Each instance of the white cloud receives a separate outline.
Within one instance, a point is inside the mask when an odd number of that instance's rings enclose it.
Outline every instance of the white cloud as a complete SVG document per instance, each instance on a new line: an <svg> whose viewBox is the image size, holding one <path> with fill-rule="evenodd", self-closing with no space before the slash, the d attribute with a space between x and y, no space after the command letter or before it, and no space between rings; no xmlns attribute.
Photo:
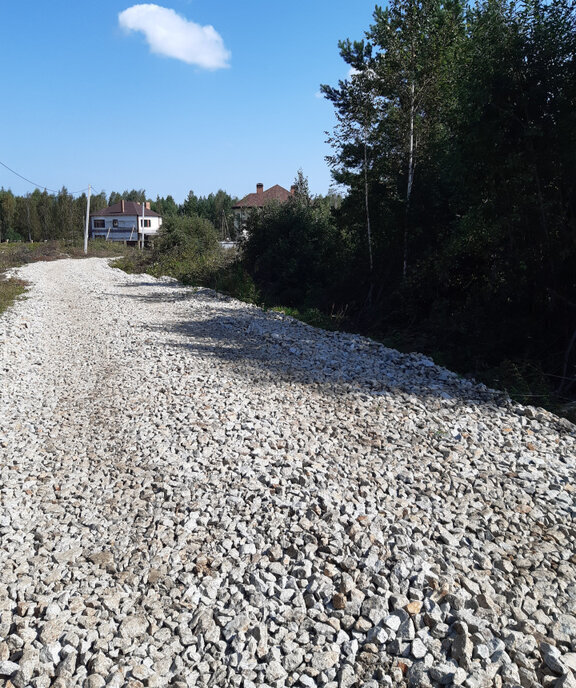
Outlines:
<svg viewBox="0 0 576 688"><path fill-rule="evenodd" d="M213 70L228 67L230 54L224 45L223 39L211 25L202 26L186 19L171 9L152 4L137 4L119 13L119 25L127 31L140 31L144 34L152 52L177 59L206 69Z"/></svg>

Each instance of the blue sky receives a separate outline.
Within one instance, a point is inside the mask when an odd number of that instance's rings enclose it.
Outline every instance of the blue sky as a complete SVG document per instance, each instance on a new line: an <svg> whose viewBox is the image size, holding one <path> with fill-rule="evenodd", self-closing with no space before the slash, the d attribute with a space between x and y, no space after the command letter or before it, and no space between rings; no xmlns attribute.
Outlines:
<svg viewBox="0 0 576 688"><path fill-rule="evenodd" d="M0 67L2 75L2 105L0 109L0 161L43 187L75 191L91 185L97 193L144 187L151 198L171 194L180 203L191 188L199 196L222 189L239 197L255 190L256 183L289 187L300 167L307 176L313 193L327 193L332 179L324 158L330 152L324 132L334 125L332 105L318 95L320 83L335 84L349 72L338 53L338 39L360 39L372 20L375 0L296 0L284 3L256 0L166 0L155 5L115 0L51 0L4 0L0 5ZM0 166L0 185L18 194L30 193L34 188Z"/></svg>

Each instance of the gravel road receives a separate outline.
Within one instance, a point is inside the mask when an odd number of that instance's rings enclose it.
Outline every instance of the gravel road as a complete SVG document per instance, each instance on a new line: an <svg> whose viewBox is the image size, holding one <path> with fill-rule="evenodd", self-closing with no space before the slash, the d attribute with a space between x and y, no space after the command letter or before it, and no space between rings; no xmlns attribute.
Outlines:
<svg viewBox="0 0 576 688"><path fill-rule="evenodd" d="M576 435L574 426L540 409L515 405L496 393L435 366L426 356L400 354L359 336L324 332L201 289L185 288L172 281L121 273L101 258L31 264L16 271L32 288L0 322L0 686L23 688L198 686L373 688L381 686L576 687Z"/></svg>

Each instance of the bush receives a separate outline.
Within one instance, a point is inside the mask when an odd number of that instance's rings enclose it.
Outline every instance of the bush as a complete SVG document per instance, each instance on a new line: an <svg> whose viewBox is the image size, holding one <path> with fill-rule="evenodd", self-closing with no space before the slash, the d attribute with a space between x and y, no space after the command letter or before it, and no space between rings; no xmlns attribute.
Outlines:
<svg viewBox="0 0 576 688"><path fill-rule="evenodd" d="M5 234L5 240L9 242L23 242L24 238L22 235L12 228L8 228Z"/></svg>
<svg viewBox="0 0 576 688"><path fill-rule="evenodd" d="M233 259L233 261L224 266L214 274L213 279L210 285L215 290L232 296L247 303L259 304L261 300L261 295L255 284L253 279L238 259Z"/></svg>
<svg viewBox="0 0 576 688"><path fill-rule="evenodd" d="M244 242L242 256L243 263L267 302L297 307L329 308L333 301L334 283L338 281L341 270L340 238L328 209L320 203L306 202L297 197L281 205L273 204L265 206L260 212L254 212L248 220L247 233L248 237Z"/></svg>
<svg viewBox="0 0 576 688"><path fill-rule="evenodd" d="M147 271L157 276L164 275L170 275L186 284L204 284L219 266L221 262L221 252L216 231L210 221L199 217L174 216L166 218L158 234L152 251L147 262Z"/></svg>

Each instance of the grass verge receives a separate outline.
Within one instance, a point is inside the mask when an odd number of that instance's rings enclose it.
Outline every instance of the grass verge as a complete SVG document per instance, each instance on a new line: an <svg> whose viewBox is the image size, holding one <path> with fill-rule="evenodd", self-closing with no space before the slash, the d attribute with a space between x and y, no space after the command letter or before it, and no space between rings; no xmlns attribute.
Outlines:
<svg viewBox="0 0 576 688"><path fill-rule="evenodd" d="M0 275L0 315L13 304L17 297L24 293L26 290L26 283L23 281L15 278L3 279Z"/></svg>

